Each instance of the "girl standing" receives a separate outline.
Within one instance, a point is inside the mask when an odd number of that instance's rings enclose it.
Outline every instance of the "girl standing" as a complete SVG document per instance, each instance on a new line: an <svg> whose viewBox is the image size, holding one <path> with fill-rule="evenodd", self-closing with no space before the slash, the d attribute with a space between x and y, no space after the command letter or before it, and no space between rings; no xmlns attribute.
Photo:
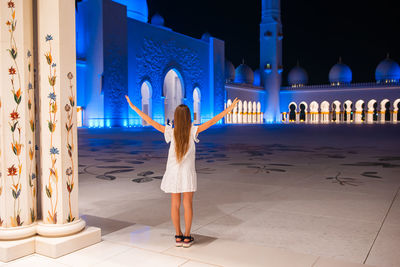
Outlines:
<svg viewBox="0 0 400 267"><path fill-rule="evenodd" d="M197 177L195 169L195 143L200 141L196 138L200 132L204 131L216 123L234 108L239 101L237 97L230 106L210 120L198 126L194 126L191 121L191 114L188 106L181 104L175 109L174 116L174 128L169 125L164 126L156 122L131 103L129 97L125 96L131 108L144 120L160 132L164 133L165 141L170 144L166 170L161 183L161 189L166 193L171 193L171 218L176 230L175 240L177 246L189 247L193 244L194 240L190 233L192 223L193 213L192 202L194 193L197 189ZM185 234L182 233L180 225L180 215L181 195L183 192L183 199L185 226Z"/></svg>

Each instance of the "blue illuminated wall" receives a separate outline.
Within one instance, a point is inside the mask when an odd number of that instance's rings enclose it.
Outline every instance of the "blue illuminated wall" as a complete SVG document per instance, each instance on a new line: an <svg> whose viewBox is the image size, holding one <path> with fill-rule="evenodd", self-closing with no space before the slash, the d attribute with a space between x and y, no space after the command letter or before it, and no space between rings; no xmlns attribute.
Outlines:
<svg viewBox="0 0 400 267"><path fill-rule="evenodd" d="M124 96L128 94L128 47L126 10L126 6L118 4L112 1L103 0L103 59L104 63L102 87L102 91L104 95L104 111L105 125L108 127L119 127L124 125L128 116L128 105Z"/></svg>
<svg viewBox="0 0 400 267"><path fill-rule="evenodd" d="M210 50L213 55L214 50L209 41L200 40L183 35L164 27L141 22L133 19L128 19L128 37L129 91L129 95L135 105L141 108L141 94L140 89L143 82L147 81L151 84L152 90L152 118L161 123L164 123L164 100L162 92L165 74L171 69L175 69L181 76L184 89L184 96L183 103L187 105L193 111L193 90L198 87L201 93L201 120L210 119L214 113L214 75L210 75L209 69L214 69L213 57L209 57ZM142 123L139 117L134 111L129 111L129 124L138 125ZM215 69L221 76L223 81L224 66L219 64ZM217 100L223 105L223 95L218 94ZM223 42L218 40L223 46Z"/></svg>
<svg viewBox="0 0 400 267"><path fill-rule="evenodd" d="M98 127L104 126L104 95L102 91L103 57L103 1L93 0L86 0L78 4L78 9L76 13L76 31L77 41L76 45L77 51L77 104L84 108L84 113L83 123L85 126Z"/></svg>
<svg viewBox="0 0 400 267"><path fill-rule="evenodd" d="M189 106L193 113L193 90L198 87L201 93L201 121L208 120L223 109L224 97L224 42L212 37L206 40L194 38L180 34L162 26L150 24L127 16L126 6L110 0L85 0L78 4L78 10L76 16L77 38L77 54L78 104L84 108L84 125L91 127L133 126L142 124L138 115L128 107L124 98L126 93L137 107L141 107L141 86L144 81L148 81L152 89L152 118L164 124L164 99L162 90L165 76L170 69L175 69L180 75L184 89L184 96L183 103Z"/></svg>
<svg viewBox="0 0 400 267"><path fill-rule="evenodd" d="M213 88L212 89L214 93L211 103L214 103L214 114L217 114L223 111L224 108L225 92L225 47L224 42L218 39L211 37L209 41L210 45L210 58L211 56L210 62L212 62L212 68L213 72L210 74Z"/></svg>

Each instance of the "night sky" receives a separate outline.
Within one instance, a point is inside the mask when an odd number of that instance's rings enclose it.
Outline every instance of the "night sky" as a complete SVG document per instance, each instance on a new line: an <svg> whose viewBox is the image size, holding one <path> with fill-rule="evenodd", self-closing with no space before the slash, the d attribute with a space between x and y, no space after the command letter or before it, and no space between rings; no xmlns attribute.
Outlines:
<svg viewBox="0 0 400 267"><path fill-rule="evenodd" d="M281 0L282 18L284 38L283 43L284 85L287 84L286 77L289 70L299 61L301 66L305 68L310 78L309 84L328 83L328 74L330 69L338 60L340 55L343 62L349 65L353 73L353 82L373 82L375 69L378 63L389 53L391 58L400 63L400 37L399 28L400 22L399 9L394 8L395 1L383 0L370 2L345 0L327 1L316 0L298 1ZM198 38L207 30L212 36L225 40L226 58L232 61L235 66L239 65L243 59L254 71L259 65L259 25L261 18L261 0L234 1L230 0L147 0L150 16L157 12L164 17L166 26L177 32Z"/></svg>

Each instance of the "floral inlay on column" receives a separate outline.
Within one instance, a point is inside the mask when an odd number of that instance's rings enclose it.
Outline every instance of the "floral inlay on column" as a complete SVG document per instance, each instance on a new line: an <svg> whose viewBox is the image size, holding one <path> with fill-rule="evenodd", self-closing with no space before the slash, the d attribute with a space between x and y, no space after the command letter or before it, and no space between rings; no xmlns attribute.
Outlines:
<svg viewBox="0 0 400 267"><path fill-rule="evenodd" d="M58 171L56 167L57 155L59 155L59 149L53 145L53 135L55 131L57 122L56 115L58 110L57 105L57 97L55 92L56 76L56 63L53 62L51 47L51 42L53 39L52 35L47 34L45 39L49 46L49 50L45 55L47 63L49 66L49 74L48 79L50 87L50 92L48 96L49 100L49 113L48 128L50 132L50 151L51 165L50 172L48 180L48 184L45 186L46 194L50 201L51 208L48 212L47 217L47 221L50 223L57 224L57 210L59 189L58 188ZM55 187L55 193L54 195L53 186Z"/></svg>
<svg viewBox="0 0 400 267"><path fill-rule="evenodd" d="M69 102L65 106L65 110L67 113L67 121L65 125L67 132L67 147L71 165L66 170L67 179L66 182L68 193L68 197L69 213L67 218L67 222L72 222L76 218L72 216L71 197L71 193L73 189L74 185L74 162L73 158L74 144L73 132L72 130L74 126L73 123L73 117L75 106L75 97L73 91L72 78L73 80L73 75L70 71L67 75L69 82L70 91Z"/></svg>
<svg viewBox="0 0 400 267"><path fill-rule="evenodd" d="M32 198L32 206L30 209L31 224L36 220L36 210L35 212L36 205L35 201L36 197L36 174L35 169L36 171L35 158L35 125L34 121L35 119L34 100L33 102L34 97L33 86L31 82L32 65L31 62L32 55L29 49L27 53L28 65L28 86L26 95L28 96L28 102L27 102L29 114L29 121L31 134L30 139L28 142L29 146L29 161L30 159L29 168L29 182L30 190Z"/></svg>
<svg viewBox="0 0 400 267"><path fill-rule="evenodd" d="M2 175L3 163L4 162L0 161L0 198L2 195L3 190L2 183L3 185L2 179ZM0 159L2 154L1 147L2 149L2 143L0 138ZM0 100L0 114L2 114L2 106L1 97ZM1 228L3 224L3 220L0 215L0 226ZM1 119L0 120L0 132L2 135L2 130Z"/></svg>
<svg viewBox="0 0 400 267"><path fill-rule="evenodd" d="M11 14L11 19L5 22L9 29L10 37L10 47L7 51L12 59L13 64L8 70L10 76L11 90L15 104L14 108L10 114L10 120L9 124L12 135L12 139L11 148L16 158L17 163L7 168L8 173L7 176L12 178L12 184L11 191L14 201L13 216L10 216L10 222L12 227L24 225L20 218L21 211L20 206L21 182L21 177L22 165L20 156L22 147L21 138L21 127L20 118L18 110L22 100L21 83L21 79L20 74L16 60L18 53L14 34L17 22L15 18L15 4L12 0L7 3Z"/></svg>

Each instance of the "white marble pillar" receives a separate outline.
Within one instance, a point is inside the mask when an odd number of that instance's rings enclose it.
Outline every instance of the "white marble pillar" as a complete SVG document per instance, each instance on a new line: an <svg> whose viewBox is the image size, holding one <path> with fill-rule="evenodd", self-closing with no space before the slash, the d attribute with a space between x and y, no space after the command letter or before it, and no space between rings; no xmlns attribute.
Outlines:
<svg viewBox="0 0 400 267"><path fill-rule="evenodd" d="M252 111L253 109L253 116L252 114L253 118L252 119L253 123L257 123L257 106L255 101L253 101L253 106Z"/></svg>
<svg viewBox="0 0 400 267"><path fill-rule="evenodd" d="M232 117L233 115L232 123L236 124L238 121L237 122L238 116L238 110L237 105L233 108Z"/></svg>
<svg viewBox="0 0 400 267"><path fill-rule="evenodd" d="M32 54L33 44L32 0L1 0L0 5L0 56L1 60L0 65L0 157L0 240L10 240L23 238L36 234L36 180L34 106L33 69L33 59Z"/></svg>
<svg viewBox="0 0 400 267"><path fill-rule="evenodd" d="M42 178L41 182L42 192L42 203L41 207L43 216L42 221L38 223L37 232L43 236L64 236L76 233L85 228L85 222L79 218L78 201L78 164L77 149L76 80L75 25L75 2L62 0L38 0L38 32L39 78L38 82L41 105L40 116L41 122L40 137L41 143L40 147Z"/></svg>
<svg viewBox="0 0 400 267"><path fill-rule="evenodd" d="M368 124L372 124L373 122L373 115L374 111L370 109L367 111L366 117L366 121Z"/></svg>
<svg viewBox="0 0 400 267"><path fill-rule="evenodd" d="M262 123L261 110L261 103L259 102L257 102L257 123L260 123L258 124Z"/></svg>
<svg viewBox="0 0 400 267"><path fill-rule="evenodd" d="M246 124L248 123L247 117L248 118L247 107L247 103L246 99L243 103L243 123Z"/></svg>
<svg viewBox="0 0 400 267"><path fill-rule="evenodd" d="M242 105L242 101L239 101L237 106L238 108L238 123L241 124L243 123L243 114Z"/></svg>

